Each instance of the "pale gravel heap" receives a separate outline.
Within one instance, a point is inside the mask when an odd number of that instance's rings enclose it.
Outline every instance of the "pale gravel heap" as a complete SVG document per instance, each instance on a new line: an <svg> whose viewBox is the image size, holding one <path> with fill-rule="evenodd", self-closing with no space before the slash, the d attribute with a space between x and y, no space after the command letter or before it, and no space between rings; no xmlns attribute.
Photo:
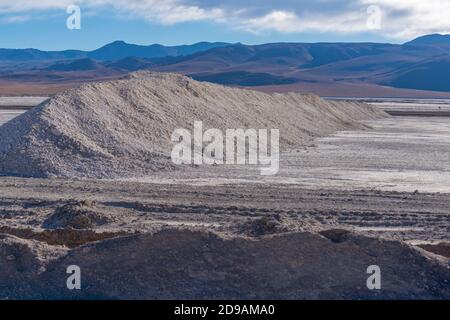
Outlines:
<svg viewBox="0 0 450 320"><path fill-rule="evenodd" d="M330 102L313 95L287 94L269 94L195 81L183 75L145 72L132 73L122 80L86 84L60 94L0 127L0 174L34 177L111 178L140 177L161 170L174 170L170 155L173 144L170 139L173 131L178 128L192 129L194 121L203 121L204 128L235 129L239 128L270 129L280 129L280 139L282 151L309 144L312 138L341 130L362 128L361 120L370 120L386 117L385 113L374 107L356 102Z"/></svg>

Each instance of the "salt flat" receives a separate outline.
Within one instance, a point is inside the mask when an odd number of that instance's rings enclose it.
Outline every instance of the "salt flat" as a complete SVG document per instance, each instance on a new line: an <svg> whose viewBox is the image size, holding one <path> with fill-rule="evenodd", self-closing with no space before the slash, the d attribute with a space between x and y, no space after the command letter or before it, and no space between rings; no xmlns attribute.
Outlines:
<svg viewBox="0 0 450 320"><path fill-rule="evenodd" d="M1 125L11 120L24 112L24 110L18 109L9 109L1 110L0 108L0 125Z"/></svg>
<svg viewBox="0 0 450 320"><path fill-rule="evenodd" d="M450 111L450 100L446 99L399 99L370 99L366 101L370 104L377 106L387 111L391 110L414 111Z"/></svg>
<svg viewBox="0 0 450 320"><path fill-rule="evenodd" d="M29 96L25 97L21 96L17 97L1 97L0 95L0 107L33 107L39 104L48 99L48 97L38 96Z"/></svg>
<svg viewBox="0 0 450 320"><path fill-rule="evenodd" d="M289 177L298 183L314 187L327 186L345 189L366 188L412 192L416 190L424 192L443 192L450 193L450 123L447 117L436 117L432 118L422 117L393 117L393 118L370 122L373 129L362 131L342 132L317 140L314 147L286 157L287 168L285 177Z"/></svg>
<svg viewBox="0 0 450 320"><path fill-rule="evenodd" d="M372 129L339 132L323 138L316 139L310 146L280 155L280 173L274 176L262 177L257 168L246 166L201 166L197 168L187 168L183 171L134 179L143 182L152 182L173 184L182 183L196 185L217 185L250 183L273 184L295 184L303 187L316 189L331 188L344 190L375 189L391 191L422 192L437 192L450 193L450 123L448 117L394 117L385 119L366 122Z"/></svg>
<svg viewBox="0 0 450 320"><path fill-rule="evenodd" d="M32 96L28 97L0 97L0 126L26 111L28 109L38 105L39 104L48 99L48 97L43 97Z"/></svg>

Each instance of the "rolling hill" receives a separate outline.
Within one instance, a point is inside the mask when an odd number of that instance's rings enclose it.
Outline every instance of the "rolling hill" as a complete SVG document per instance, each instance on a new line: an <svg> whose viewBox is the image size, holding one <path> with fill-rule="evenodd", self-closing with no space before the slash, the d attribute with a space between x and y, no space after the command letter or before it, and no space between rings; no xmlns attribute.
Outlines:
<svg viewBox="0 0 450 320"><path fill-rule="evenodd" d="M427 35L402 44L368 43L275 43L254 45L201 42L193 45L168 47L160 45L140 46L117 41L90 52L76 51L45 52L33 49L18 50L0 49L0 83L13 87L18 84L55 86L54 92L59 92L61 86L68 87L75 86L81 82L122 77L129 72L146 69L153 71L179 73L191 76L198 80L234 86L251 87L265 91L311 91L320 95L356 95L433 97L438 96L450 97L450 83L448 79L450 48L450 35Z"/></svg>
<svg viewBox="0 0 450 320"><path fill-rule="evenodd" d="M59 51L43 51L35 49L0 49L0 62L36 61L65 60L88 58L105 61L122 59L131 56L145 58L151 58L171 56L180 56L193 54L197 52L219 47L223 47L230 44L218 42L216 43L202 42L191 45L173 46L165 46L157 44L146 46L141 45L129 44L123 41L116 41L100 48L92 51L71 50Z"/></svg>
<svg viewBox="0 0 450 320"><path fill-rule="evenodd" d="M387 78L383 83L387 85L400 88L409 88L425 90L442 91L450 92L450 55L447 56L433 59L422 62L396 70L387 76Z"/></svg>

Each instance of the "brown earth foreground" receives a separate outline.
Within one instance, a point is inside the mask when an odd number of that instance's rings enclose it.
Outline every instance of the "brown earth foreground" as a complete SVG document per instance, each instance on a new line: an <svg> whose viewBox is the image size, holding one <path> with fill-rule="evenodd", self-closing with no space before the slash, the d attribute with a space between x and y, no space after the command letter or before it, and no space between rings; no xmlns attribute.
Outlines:
<svg viewBox="0 0 450 320"><path fill-rule="evenodd" d="M0 207L0 294L3 299L43 298L152 299L240 298L245 299L390 299L450 299L448 259L432 254L435 242L448 242L450 198L445 194L429 194L371 191L306 190L296 186L254 184L214 186L144 184L132 182L88 181L49 179L28 179L5 177L0 179L1 202ZM66 288L66 267L77 264L82 269L82 290L71 291ZM369 291L366 286L367 268L370 264L380 266L382 274L382 290ZM427 252L411 244L426 244Z"/></svg>

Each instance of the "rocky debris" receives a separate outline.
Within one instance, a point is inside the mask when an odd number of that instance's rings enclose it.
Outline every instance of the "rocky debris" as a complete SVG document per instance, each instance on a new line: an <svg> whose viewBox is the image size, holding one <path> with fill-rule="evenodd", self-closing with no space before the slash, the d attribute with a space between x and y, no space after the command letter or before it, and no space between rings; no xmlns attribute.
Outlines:
<svg viewBox="0 0 450 320"><path fill-rule="evenodd" d="M49 229L69 228L78 229L89 229L94 227L103 225L112 221L113 219L103 213L94 210L94 203L87 201L80 201L63 205L57 208L54 213L49 216L43 223L43 227Z"/></svg>
<svg viewBox="0 0 450 320"><path fill-rule="evenodd" d="M286 232L287 228L283 224L280 215L268 215L268 216L252 219L238 226L239 233L245 234L251 236L260 236Z"/></svg>

